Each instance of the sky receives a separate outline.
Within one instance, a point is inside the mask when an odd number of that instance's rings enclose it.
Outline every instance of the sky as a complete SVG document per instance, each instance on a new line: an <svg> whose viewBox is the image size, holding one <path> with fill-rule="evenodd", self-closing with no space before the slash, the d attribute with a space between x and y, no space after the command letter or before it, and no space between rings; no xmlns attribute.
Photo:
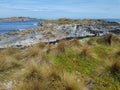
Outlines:
<svg viewBox="0 0 120 90"><path fill-rule="evenodd" d="M98 19L106 19L108 18L117 19L119 18L120 20L120 0L0 0L0 18L8 17L19 16L31 17L47 19L65 18L83 19L87 18Z"/></svg>

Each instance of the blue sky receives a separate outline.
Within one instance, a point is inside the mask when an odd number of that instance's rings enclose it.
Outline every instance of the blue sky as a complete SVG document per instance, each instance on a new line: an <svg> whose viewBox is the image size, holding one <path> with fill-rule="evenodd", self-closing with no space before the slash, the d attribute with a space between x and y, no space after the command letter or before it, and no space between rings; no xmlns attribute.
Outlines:
<svg viewBox="0 0 120 90"><path fill-rule="evenodd" d="M63 17L72 18L77 18L75 19L82 18L120 18L120 0L1 0L0 3L0 17L4 17L21 16L26 16L40 18L54 19Z"/></svg>

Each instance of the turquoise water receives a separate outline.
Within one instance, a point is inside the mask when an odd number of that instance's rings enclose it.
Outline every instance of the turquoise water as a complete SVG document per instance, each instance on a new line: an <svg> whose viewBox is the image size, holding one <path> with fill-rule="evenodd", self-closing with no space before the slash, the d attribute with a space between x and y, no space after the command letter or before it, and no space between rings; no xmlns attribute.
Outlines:
<svg viewBox="0 0 120 90"><path fill-rule="evenodd" d="M12 30L19 30L31 28L37 28L38 27L37 24L39 22L41 22L41 20L29 20L25 21L4 21L6 22L0 21L0 33L5 33Z"/></svg>

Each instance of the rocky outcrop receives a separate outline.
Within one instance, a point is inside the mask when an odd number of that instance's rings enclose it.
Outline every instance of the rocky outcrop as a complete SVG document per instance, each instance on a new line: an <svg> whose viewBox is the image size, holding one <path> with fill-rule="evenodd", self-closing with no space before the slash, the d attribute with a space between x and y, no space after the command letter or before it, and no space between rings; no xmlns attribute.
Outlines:
<svg viewBox="0 0 120 90"><path fill-rule="evenodd" d="M78 24L68 25L59 25L51 24L47 24L47 26L51 27L55 30L60 32L66 33L67 37L78 37L82 36L80 37L93 36L101 36L111 33L116 35L120 35L120 25L119 24L117 25L113 25L115 24L111 25L104 26L102 25L82 25Z"/></svg>
<svg viewBox="0 0 120 90"><path fill-rule="evenodd" d="M43 23L41 28L31 29L23 31L12 31L2 35L0 35L0 47L12 46L17 47L24 47L35 44L36 43L40 41L42 42L49 43L53 43L61 41L59 40L63 40L67 39L67 40L71 39L75 37L81 39L79 38L91 37L98 36L102 36L107 34L111 34L109 33L120 36L120 24L115 22L107 22L99 20L97 21L95 21L94 25L92 21L92 24L60 24L62 25L47 23L48 24Z"/></svg>

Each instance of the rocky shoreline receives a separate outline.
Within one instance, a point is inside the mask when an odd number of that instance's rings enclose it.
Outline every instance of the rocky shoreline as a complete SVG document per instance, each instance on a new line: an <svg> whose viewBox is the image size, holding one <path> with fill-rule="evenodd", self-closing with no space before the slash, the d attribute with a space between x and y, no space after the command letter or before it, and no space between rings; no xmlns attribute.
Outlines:
<svg viewBox="0 0 120 90"><path fill-rule="evenodd" d="M7 33L3 34L0 35L0 48L4 48L10 46L11 46L15 47L20 48L32 45L38 43L38 42L53 43L60 41L60 40L71 39L75 37L78 38L93 37L97 36L99 37L108 34L113 34L119 36L120 36L120 24L116 22L110 22L99 20L95 20L91 22L93 23L82 24L70 23L71 24L66 23L62 24L58 24L49 22L50 23L45 23L43 22L38 25L40 25L43 27L39 28L35 28L29 29L22 31L11 31Z"/></svg>

